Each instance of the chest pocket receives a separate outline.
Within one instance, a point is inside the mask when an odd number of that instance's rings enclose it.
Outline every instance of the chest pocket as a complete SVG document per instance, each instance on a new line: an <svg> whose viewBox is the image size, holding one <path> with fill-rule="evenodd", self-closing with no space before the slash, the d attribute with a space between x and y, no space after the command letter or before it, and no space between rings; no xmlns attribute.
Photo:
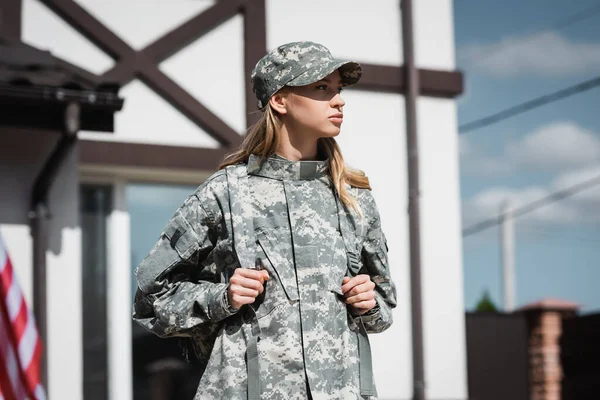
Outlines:
<svg viewBox="0 0 600 400"><path fill-rule="evenodd" d="M268 271L273 276L273 272L281 285L287 297L291 302L299 299L298 289L296 279L294 265L290 262L290 258L286 256L287 253L273 236L263 231L257 231L256 236L258 244L266 257L269 264L266 268L272 267L273 271ZM289 248L288 252L292 251Z"/></svg>

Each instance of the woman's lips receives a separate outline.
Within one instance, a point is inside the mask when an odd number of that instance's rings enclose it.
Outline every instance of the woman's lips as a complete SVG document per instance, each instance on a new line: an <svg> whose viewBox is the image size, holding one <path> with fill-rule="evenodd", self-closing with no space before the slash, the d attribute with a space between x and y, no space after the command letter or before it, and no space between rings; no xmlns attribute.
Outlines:
<svg viewBox="0 0 600 400"><path fill-rule="evenodd" d="M331 121L335 123L340 124L343 122L343 114L339 113L341 114L335 114L330 116L329 119Z"/></svg>

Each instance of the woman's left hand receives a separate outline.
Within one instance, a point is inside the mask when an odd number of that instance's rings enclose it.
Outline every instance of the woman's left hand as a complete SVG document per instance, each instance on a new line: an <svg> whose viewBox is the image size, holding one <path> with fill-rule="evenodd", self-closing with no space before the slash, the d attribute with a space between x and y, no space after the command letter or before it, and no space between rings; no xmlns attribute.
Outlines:
<svg viewBox="0 0 600 400"><path fill-rule="evenodd" d="M362 315L376 306L375 293L374 291L375 285L371 280L369 275L363 274L362 275L358 275L352 278L346 277L343 279L342 292L346 299L346 303L354 307L359 314Z"/></svg>

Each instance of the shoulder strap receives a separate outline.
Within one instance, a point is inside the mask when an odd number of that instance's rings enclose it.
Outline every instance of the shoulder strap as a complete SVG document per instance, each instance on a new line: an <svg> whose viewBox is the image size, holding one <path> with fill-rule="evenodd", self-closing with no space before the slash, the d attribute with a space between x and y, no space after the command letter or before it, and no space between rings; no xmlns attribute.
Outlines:
<svg viewBox="0 0 600 400"><path fill-rule="evenodd" d="M226 171L231 219L233 246L238 258L240 264L242 268L255 269L255 258L253 252L255 239L254 228L254 224L251 207L248 200L250 196L246 164L239 164L226 167Z"/></svg>
<svg viewBox="0 0 600 400"><path fill-rule="evenodd" d="M250 192L248 182L247 166L243 163L226 167L227 184L231 219L233 247L242 268L255 269L255 241L254 224L250 200ZM260 330L255 312L250 318L251 328L251 335L247 341L247 380L248 400L260 400L260 375L257 343L260 337ZM246 306L251 314L255 309Z"/></svg>
<svg viewBox="0 0 600 400"><path fill-rule="evenodd" d="M348 268L349 272L352 276L357 275L360 269L360 260L355 238L355 230L351 228L350 223L348 220L348 213L346 207L342 202L335 188L332 188L336 201L339 229L346 249Z"/></svg>
<svg viewBox="0 0 600 400"><path fill-rule="evenodd" d="M374 383L372 368L372 358L370 344L367 332L361 317L359 316L356 320L359 331L357 335L358 340L359 360L359 370L360 392L362 396L377 396L377 394ZM349 274L353 276L357 275L361 267L360 260L360 251L357 247L355 236L355 231L348 220L348 212L338 195L337 191L333 188L334 196L335 194L337 208L339 229L345 245L347 256L347 262Z"/></svg>

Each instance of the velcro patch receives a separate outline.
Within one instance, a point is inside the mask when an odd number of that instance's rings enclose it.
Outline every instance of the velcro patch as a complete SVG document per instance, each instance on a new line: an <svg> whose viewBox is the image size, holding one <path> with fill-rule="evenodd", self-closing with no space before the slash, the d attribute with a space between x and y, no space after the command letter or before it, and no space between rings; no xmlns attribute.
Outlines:
<svg viewBox="0 0 600 400"><path fill-rule="evenodd" d="M177 241L180 239L184 232L177 228L173 234L170 239L170 245L174 250L177 243Z"/></svg>

